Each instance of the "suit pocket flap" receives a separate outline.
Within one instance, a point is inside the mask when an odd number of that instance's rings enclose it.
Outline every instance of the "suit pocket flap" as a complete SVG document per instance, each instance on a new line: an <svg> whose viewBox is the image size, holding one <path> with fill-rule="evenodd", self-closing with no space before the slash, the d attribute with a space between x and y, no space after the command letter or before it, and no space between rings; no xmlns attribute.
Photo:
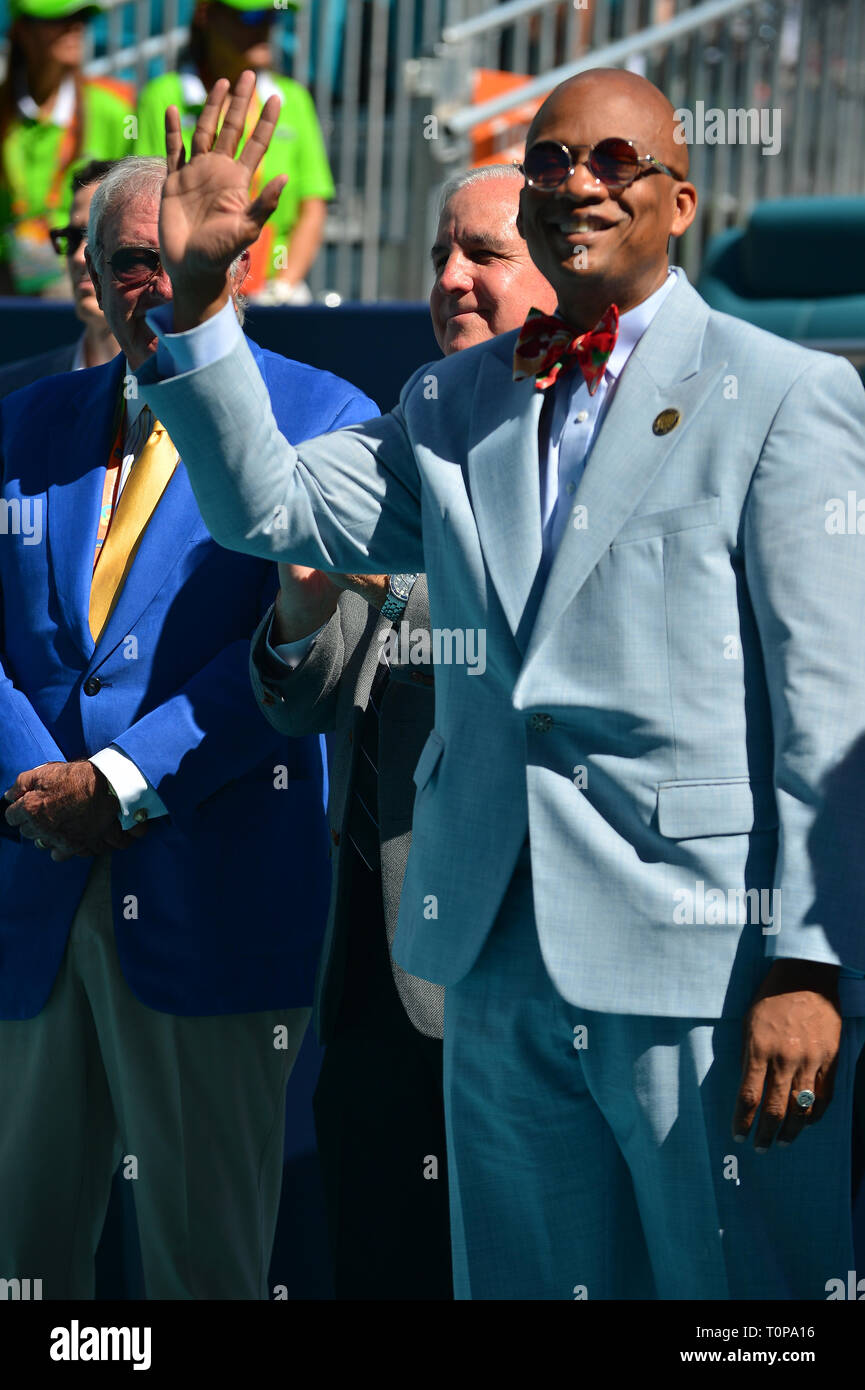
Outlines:
<svg viewBox="0 0 865 1390"><path fill-rule="evenodd" d="M444 741L438 731L432 730L429 735L424 746L413 774L413 780L418 790L422 789L429 780L444 750Z"/></svg>
<svg viewBox="0 0 865 1390"><path fill-rule="evenodd" d="M683 781L660 783L658 789L658 827L662 835L672 839L685 839L748 833L754 830L766 830L777 826L777 812L771 783L752 783L747 777L708 781Z"/></svg>
<svg viewBox="0 0 865 1390"><path fill-rule="evenodd" d="M720 498L716 496L666 510L633 516L620 528L613 541L612 545L670 534L717 522L720 514Z"/></svg>

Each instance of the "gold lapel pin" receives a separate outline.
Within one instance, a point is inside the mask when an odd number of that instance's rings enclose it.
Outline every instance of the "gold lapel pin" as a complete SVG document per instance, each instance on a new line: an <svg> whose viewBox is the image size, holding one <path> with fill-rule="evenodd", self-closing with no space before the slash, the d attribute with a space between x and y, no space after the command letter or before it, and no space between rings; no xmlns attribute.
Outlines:
<svg viewBox="0 0 865 1390"><path fill-rule="evenodd" d="M680 411L674 408L669 408L660 412L653 421L652 427L653 433L657 436L662 436L668 434L677 426L681 419L681 415Z"/></svg>

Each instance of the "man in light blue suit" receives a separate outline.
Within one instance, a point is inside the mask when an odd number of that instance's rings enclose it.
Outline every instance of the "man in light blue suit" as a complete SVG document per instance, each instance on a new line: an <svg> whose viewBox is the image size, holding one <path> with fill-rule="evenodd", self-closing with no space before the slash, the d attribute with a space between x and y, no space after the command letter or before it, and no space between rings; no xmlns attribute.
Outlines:
<svg viewBox="0 0 865 1390"><path fill-rule="evenodd" d="M114 168L94 196L88 252L102 307L124 352L105 366L35 384L5 400L2 410L0 785L10 804L0 822L0 1190L0 1273L7 1278L41 1278L44 1298L93 1297L93 1260L118 1159L134 1193L147 1294L152 1298L264 1298L281 1184L286 1082L306 1029L329 896L329 867L320 740L281 738L260 714L247 675L249 637L276 593L276 568L264 560L231 555L213 543L203 524L182 462L136 394L132 372L155 346L143 315L172 293L158 256L157 219L166 161L132 159ZM278 426L293 441L375 412L374 404L343 380L252 346Z"/></svg>
<svg viewBox="0 0 865 1390"><path fill-rule="evenodd" d="M486 635L485 675L451 659L436 671L436 723L414 771L418 799L393 955L407 971L446 985L445 1069L456 1296L466 1298L818 1298L850 1267L849 1148L852 1073L862 1038L864 938L848 874L861 807L826 784L865 726L865 539L838 521L837 499L865 494L865 398L853 368L712 312L667 260L668 238L686 232L697 200L669 101L639 76L599 69L562 84L541 107L528 136L520 222L534 261L559 292L559 322L539 322L416 372L392 414L291 450L275 431L255 365L227 310L226 268L279 197L279 180L244 205L254 153L232 161L253 81L244 74L211 151L224 83L216 84L189 166L181 163L175 116L166 121L170 174L160 217L160 246L174 286L173 324L161 323L159 352L140 373L144 395L182 442L193 487L212 535L231 549L335 571L427 571L433 632ZM200 352L198 371L184 371L176 345ZM256 140L264 148L275 113L265 106Z"/></svg>

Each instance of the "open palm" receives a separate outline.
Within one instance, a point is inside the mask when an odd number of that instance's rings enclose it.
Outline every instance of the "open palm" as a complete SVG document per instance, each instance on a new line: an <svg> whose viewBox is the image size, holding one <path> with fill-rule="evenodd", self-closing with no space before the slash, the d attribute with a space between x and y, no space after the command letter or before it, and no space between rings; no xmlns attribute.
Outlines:
<svg viewBox="0 0 865 1390"><path fill-rule="evenodd" d="M271 96L265 104L258 121L238 159L233 158L242 137L255 85L255 73L246 70L237 81L218 137L215 133L229 87L227 79L219 79L209 94L193 135L190 159L186 159L177 107L166 110L166 146L168 177L163 192L158 224L162 262L175 288L196 287L200 292L224 285L227 269L238 254L256 240L266 220L276 208L286 177L272 179L252 202L249 196L250 182L270 143L280 108L279 97Z"/></svg>

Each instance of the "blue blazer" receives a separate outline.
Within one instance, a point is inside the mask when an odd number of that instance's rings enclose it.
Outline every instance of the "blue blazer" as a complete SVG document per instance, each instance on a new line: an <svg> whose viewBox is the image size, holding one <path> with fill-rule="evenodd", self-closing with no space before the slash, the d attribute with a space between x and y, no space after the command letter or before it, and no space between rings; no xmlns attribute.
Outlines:
<svg viewBox="0 0 865 1390"><path fill-rule="evenodd" d="M275 592L278 578L272 563L230 553L210 539L181 461L143 537L115 610L95 647L88 624L91 566L116 402L122 389L124 357L106 365L41 381L11 395L0 407L2 486L0 512L0 794L23 772L44 762L83 759L111 743L128 755L156 788L170 814L152 821L146 836L112 858L112 885L116 942L123 973L135 995L149 1007L176 1014L208 1015L310 1004L330 892L322 742L316 737L288 739L277 734L256 706L247 672L249 639ZM38 1014L49 996L92 862L81 858L57 865L0 819L0 1018L21 1020ZM374 404L350 383L249 344L267 385L279 427L292 443L378 413Z"/></svg>

